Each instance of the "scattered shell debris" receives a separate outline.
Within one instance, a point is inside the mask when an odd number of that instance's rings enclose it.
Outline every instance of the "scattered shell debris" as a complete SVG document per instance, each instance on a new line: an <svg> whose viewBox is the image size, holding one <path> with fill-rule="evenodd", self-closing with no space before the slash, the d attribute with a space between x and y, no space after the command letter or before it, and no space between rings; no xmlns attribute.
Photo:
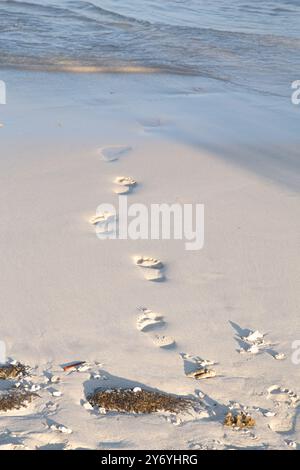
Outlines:
<svg viewBox="0 0 300 470"><path fill-rule="evenodd" d="M248 346L249 347L239 349L241 350L238 351L242 354L246 353L251 354L258 354L261 349L265 347L268 343L265 342L264 337L265 335L257 330L253 331L252 331L246 336L241 336L241 338Z"/></svg>
<svg viewBox="0 0 300 470"><path fill-rule="evenodd" d="M286 355L283 353L276 353L273 355L274 359L279 360L284 360L286 359Z"/></svg>
<svg viewBox="0 0 300 470"><path fill-rule="evenodd" d="M50 427L51 430L60 432L66 434L71 434L72 432L73 431L69 428L63 425L53 423Z"/></svg>
<svg viewBox="0 0 300 470"><path fill-rule="evenodd" d="M248 336L244 337L242 337L243 340L249 343L256 344L263 344L264 342L264 336L266 336L257 330L254 331L249 333Z"/></svg>
<svg viewBox="0 0 300 470"><path fill-rule="evenodd" d="M240 354L251 354L255 355L266 349L268 347L272 345L264 339L266 335L257 330L253 331L250 331L247 336L239 336L245 342L247 346L242 348L238 350ZM272 356L276 360L285 360L286 358L285 354L274 351L268 351Z"/></svg>

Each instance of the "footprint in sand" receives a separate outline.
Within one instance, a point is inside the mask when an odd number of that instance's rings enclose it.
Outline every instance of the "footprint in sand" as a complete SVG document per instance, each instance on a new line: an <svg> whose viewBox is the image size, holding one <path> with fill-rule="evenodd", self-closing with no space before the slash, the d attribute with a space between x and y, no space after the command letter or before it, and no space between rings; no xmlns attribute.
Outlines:
<svg viewBox="0 0 300 470"><path fill-rule="evenodd" d="M164 317L160 314L151 311L151 310L144 307L136 307L142 312L137 318L136 326L139 331L146 332L165 325ZM173 337L162 335L156 335L151 338L155 346L162 348L169 348L175 346L175 341Z"/></svg>
<svg viewBox="0 0 300 470"><path fill-rule="evenodd" d="M272 418L269 424L269 428L274 432L283 433L291 431L293 427L294 415L285 410L280 410L276 415L276 416Z"/></svg>
<svg viewBox="0 0 300 470"><path fill-rule="evenodd" d="M283 403L293 407L299 406L300 404L300 397L293 391L289 389L281 387L282 386L276 385L272 385L272 386L268 388L267 392L268 392L267 398L277 403Z"/></svg>
<svg viewBox="0 0 300 470"><path fill-rule="evenodd" d="M96 215L91 217L90 220L89 220L92 225L95 225L105 223L111 221L113 221L116 217L116 215L112 213L108 212L104 212L102 213L96 213Z"/></svg>
<svg viewBox="0 0 300 470"><path fill-rule="evenodd" d="M295 416L296 416L295 409L299 406L300 402L300 397L293 391L282 387L277 385L274 385L270 387L269 386L267 398L272 400L276 407L276 414L272 418L269 424L269 428L273 431L280 433L283 432L288 432L292 430L294 426Z"/></svg>
<svg viewBox="0 0 300 470"><path fill-rule="evenodd" d="M126 194L130 193L137 184L137 183L133 178L124 176L118 176L114 181L115 184L118 185L113 191L117 194Z"/></svg>
<svg viewBox="0 0 300 470"><path fill-rule="evenodd" d="M96 215L90 218L90 223L95 226L95 231L97 235L98 238L105 238L109 235L115 233L116 233L117 225L117 215L113 213L108 212L104 212L102 213L96 213Z"/></svg>
<svg viewBox="0 0 300 470"><path fill-rule="evenodd" d="M164 323L163 316L148 309L144 308L138 308L143 312L137 317L136 326L138 330L143 332L151 330L152 328L164 325Z"/></svg>
<svg viewBox="0 0 300 470"><path fill-rule="evenodd" d="M156 334L153 338L153 341L154 345L160 348L169 348L174 347L176 343L174 338L170 336L166 336L162 335L163 336L157 335Z"/></svg>
<svg viewBox="0 0 300 470"><path fill-rule="evenodd" d="M142 127L142 131L146 132L151 132L158 131L168 124L168 122L166 119L157 117L152 117L148 118L143 118L139 120L138 119L138 124Z"/></svg>
<svg viewBox="0 0 300 470"><path fill-rule="evenodd" d="M107 162L110 162L118 160L121 156L123 156L127 154L132 150L132 146L122 145L115 145L111 146L101 147L97 150L103 160Z"/></svg>
<svg viewBox="0 0 300 470"><path fill-rule="evenodd" d="M153 257L136 256L134 259L135 265L142 268L145 268L144 273L143 272L145 279L146 279L150 281L161 281L165 280L165 276L163 271L164 267L163 263L158 259L152 258Z"/></svg>

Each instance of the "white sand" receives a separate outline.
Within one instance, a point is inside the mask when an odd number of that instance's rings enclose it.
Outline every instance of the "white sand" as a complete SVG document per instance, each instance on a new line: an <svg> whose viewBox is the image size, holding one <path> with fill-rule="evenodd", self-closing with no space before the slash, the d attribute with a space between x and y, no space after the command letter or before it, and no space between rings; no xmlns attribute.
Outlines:
<svg viewBox="0 0 300 470"><path fill-rule="evenodd" d="M32 382L42 384L39 398L27 409L1 416L2 428L12 432L0 435L0 446L21 448L163 448L287 448L286 439L300 444L299 419L297 427L297 407L268 398L267 388L276 383L300 394L299 367L291 362L293 340L300 339L299 188L295 110L292 105L279 98L240 94L197 78L139 75L50 75L2 72L8 88L8 105L1 107L0 203L1 295L1 340L6 342L8 356L34 367ZM133 177L139 183L129 195L130 202L155 203L205 203L205 247L200 251L186 252L183 241L135 241L99 240L89 220L100 203L118 203L114 192L116 176ZM182 422L164 415L128 416L97 415L80 404L87 390L93 389L97 383L102 386L146 386L182 395L202 390L207 414L182 418ZM247 329L263 331L275 351L287 355L285 360L276 360L266 350L257 355L239 354L237 336ZM258 424L250 433L232 431L223 427L222 422L230 401L246 406ZM200 381L187 377L181 353L187 353L215 361L216 377ZM159 283L146 282L140 267L134 266L133 256L142 254L160 259L166 264L166 281ZM137 306L143 306L164 317L165 324L157 330L142 332L136 328ZM104 162L98 149L110 145L125 145L133 148L114 162ZM86 360L92 369L65 374L59 365L75 360ZM152 342L155 334L173 337L177 344L170 349L159 348ZM62 377L58 384L44 384L44 370ZM90 382L90 376L99 370L109 378ZM53 422L73 430L70 434L53 430ZM264 417L266 411L276 412L276 417ZM53 389L61 391L63 396L53 396Z"/></svg>

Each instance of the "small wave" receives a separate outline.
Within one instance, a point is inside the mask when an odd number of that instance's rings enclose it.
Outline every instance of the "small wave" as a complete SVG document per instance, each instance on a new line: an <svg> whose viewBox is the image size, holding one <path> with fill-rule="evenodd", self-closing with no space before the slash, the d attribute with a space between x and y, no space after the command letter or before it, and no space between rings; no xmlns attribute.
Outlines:
<svg viewBox="0 0 300 470"><path fill-rule="evenodd" d="M69 9L73 11L73 9L88 12L103 16L104 15L120 21L121 20L126 22L130 22L140 24L145 26L149 26L154 23L144 20L138 19L134 17L122 14L99 6L87 1L79 0L77 1L69 1L68 4Z"/></svg>

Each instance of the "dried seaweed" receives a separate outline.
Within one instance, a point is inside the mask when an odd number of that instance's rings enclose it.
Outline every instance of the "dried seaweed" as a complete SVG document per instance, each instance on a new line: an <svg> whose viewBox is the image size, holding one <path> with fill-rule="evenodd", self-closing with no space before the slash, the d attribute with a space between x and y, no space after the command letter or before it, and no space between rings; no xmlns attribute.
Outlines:
<svg viewBox="0 0 300 470"><path fill-rule="evenodd" d="M20 363L16 363L18 364L9 364L1 366L0 367L0 380L4 380L15 379L21 376L22 376L26 375L27 371L27 367Z"/></svg>
<svg viewBox="0 0 300 470"><path fill-rule="evenodd" d="M154 413L159 411L176 412L182 411L188 408L191 404L191 400L167 394L139 389L118 389L108 390L98 389L88 397L89 404L105 409L107 411L112 411L132 413Z"/></svg>
<svg viewBox="0 0 300 470"><path fill-rule="evenodd" d="M240 428L251 427L255 426L255 420L249 415L243 412L239 413L235 415L230 412L228 412L225 418L224 423L225 426L234 427Z"/></svg>
<svg viewBox="0 0 300 470"><path fill-rule="evenodd" d="M14 389L0 395L0 412L3 411L17 410L22 407L26 407L28 403L30 403L33 398L37 396L37 394L26 390Z"/></svg>

